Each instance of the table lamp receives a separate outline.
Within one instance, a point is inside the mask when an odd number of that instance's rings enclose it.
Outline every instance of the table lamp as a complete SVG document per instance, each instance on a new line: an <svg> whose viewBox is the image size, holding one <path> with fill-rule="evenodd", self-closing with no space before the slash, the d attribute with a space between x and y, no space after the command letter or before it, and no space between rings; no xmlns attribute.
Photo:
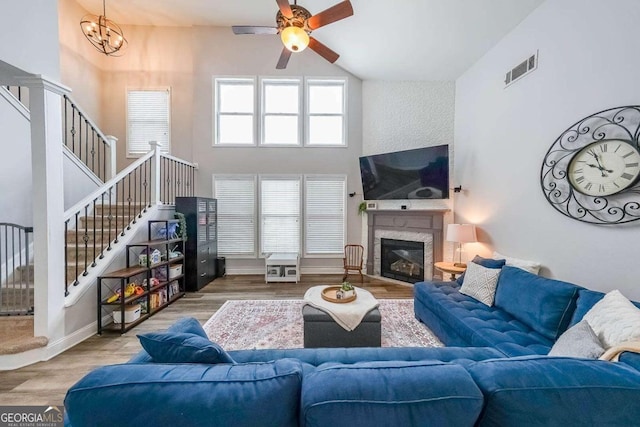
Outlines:
<svg viewBox="0 0 640 427"><path fill-rule="evenodd" d="M459 267L466 267L466 263L462 263L461 256L462 258L462 244L472 242L477 242L477 238L475 225L471 224L448 224L447 229L447 236L445 240L458 243L459 261L460 262L454 262L454 266ZM455 248L454 250L453 259L455 260Z"/></svg>

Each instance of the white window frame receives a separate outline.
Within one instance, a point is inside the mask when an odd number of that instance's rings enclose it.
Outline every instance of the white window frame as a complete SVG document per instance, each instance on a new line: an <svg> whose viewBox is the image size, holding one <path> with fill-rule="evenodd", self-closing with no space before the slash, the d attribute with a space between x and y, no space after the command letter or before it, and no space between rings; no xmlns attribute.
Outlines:
<svg viewBox="0 0 640 427"><path fill-rule="evenodd" d="M303 201L304 214L303 217L303 237L302 235L304 251L303 256L305 258L329 258L333 259L337 257L343 257L344 253L344 245L347 240L347 191L348 179L347 175L329 174L308 174L304 176ZM343 245L339 252L324 254L310 253L308 252L307 243L306 227L309 219L309 216L306 208L306 204L308 195L307 186L307 182L313 180L327 180L338 180L344 182L343 207L343 231Z"/></svg>
<svg viewBox="0 0 640 427"><path fill-rule="evenodd" d="M171 103L172 105L171 88L168 86L161 86L157 87L125 87L125 99L126 133L127 137L126 144L126 158L138 158L143 156L151 150L151 146L149 145L146 152L131 152L129 141L130 137L129 131L130 127L129 121L130 117L129 106L129 93L136 91L146 91L155 92L166 91L168 96L167 126L168 126L167 142L166 147L161 146L161 152L165 154L171 154L171 118L172 112Z"/></svg>
<svg viewBox="0 0 640 427"><path fill-rule="evenodd" d="M348 79L344 77L306 77L304 83L304 101L305 105L304 118L304 146L316 148L344 148L348 147L347 131L348 127L347 121L348 119ZM342 114L331 113L313 114L310 113L310 101L309 90L310 86L341 86L343 89L343 97ZM342 117L342 144L313 144L309 143L310 137L309 133L310 129L310 116L322 116L333 117L338 116Z"/></svg>
<svg viewBox="0 0 640 427"><path fill-rule="evenodd" d="M254 76L214 76L212 80L213 89L213 147L256 147L258 138L256 128L260 112L258 107L259 103L257 87L257 78ZM253 98L254 104L252 113L222 113L219 111L220 101L219 96L220 92L219 88L220 84L246 84L251 83L253 87ZM224 143L219 143L219 131L220 127L219 120L221 114L230 115L247 116L251 116L253 124L252 135L252 144Z"/></svg>
<svg viewBox="0 0 640 427"><path fill-rule="evenodd" d="M304 94L303 79L293 77L289 78L267 77L259 77L260 87L260 103L259 114L260 118L259 122L260 132L259 145L266 147L303 147L303 134L302 130L305 119L303 104ZM266 116L294 116L295 114L298 117L297 144L267 144L264 142L265 136L265 128ZM266 95L265 91L267 85L277 85L290 86L294 85L298 86L298 110L297 114L289 113L266 113Z"/></svg>
<svg viewBox="0 0 640 427"><path fill-rule="evenodd" d="M261 245L260 238L260 225L258 218L260 195L260 190L258 181L258 177L254 174L214 174L212 181L212 189L213 197L216 198L215 189L216 179L221 180L236 180L253 181L254 185L254 210L253 214L254 228L254 237L253 235L254 251L252 254L246 253L226 253L220 252L219 254L235 259L254 259L258 258L258 252Z"/></svg>
<svg viewBox="0 0 640 427"><path fill-rule="evenodd" d="M298 201L299 205L299 219L298 223L299 243L297 253L302 254L303 238L303 229L304 213L303 198L304 200L303 176L299 174L285 174L281 175L277 174L259 174L258 179L259 184L257 193L258 203L257 213L258 221L258 246L259 258L265 258L266 254L263 250L263 233L262 226L263 222L262 205L262 182L265 180L296 180L299 182L300 196Z"/></svg>

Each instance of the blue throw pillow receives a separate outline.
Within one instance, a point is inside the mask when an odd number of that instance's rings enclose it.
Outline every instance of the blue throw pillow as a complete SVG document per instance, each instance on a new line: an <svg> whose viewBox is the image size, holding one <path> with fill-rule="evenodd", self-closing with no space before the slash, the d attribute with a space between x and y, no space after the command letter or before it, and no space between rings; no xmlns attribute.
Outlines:
<svg viewBox="0 0 640 427"><path fill-rule="evenodd" d="M498 281L494 304L542 335L554 341L566 330L574 310L578 292L580 287L570 283L541 277L516 267L505 266L502 270Z"/></svg>
<svg viewBox="0 0 640 427"><path fill-rule="evenodd" d="M194 334L200 336L204 338L208 338L206 333L200 324L198 320L192 317L183 317L178 320L167 329L167 332L180 332Z"/></svg>
<svg viewBox="0 0 640 427"><path fill-rule="evenodd" d="M580 322L583 318L586 313L598 302L605 296L605 293L590 290L586 289L580 289L579 292L575 310L571 321L570 326L572 326ZM640 308L640 302L631 301L636 307Z"/></svg>
<svg viewBox="0 0 640 427"><path fill-rule="evenodd" d="M177 332L154 332L138 335L138 337L142 346L152 358L154 362L161 363L202 363L206 364L229 363L235 363L233 359L218 345L201 336L189 333Z"/></svg>
<svg viewBox="0 0 640 427"><path fill-rule="evenodd" d="M498 260L489 258L484 258L476 255L471 262L478 264L486 268L496 269L500 269L505 266L506 261L503 259ZM464 273L458 277L456 281L459 285L463 284L464 277Z"/></svg>

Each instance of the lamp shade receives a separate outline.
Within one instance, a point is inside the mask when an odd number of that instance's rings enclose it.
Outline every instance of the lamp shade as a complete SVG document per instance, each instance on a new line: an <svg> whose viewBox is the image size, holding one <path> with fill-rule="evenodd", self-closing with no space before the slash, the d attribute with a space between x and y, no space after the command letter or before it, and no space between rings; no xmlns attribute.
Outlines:
<svg viewBox="0 0 640 427"><path fill-rule="evenodd" d="M281 39L283 43L287 49L293 52L299 52L303 50L308 46L309 42L309 36L307 32L303 29L299 27L293 25L285 28L281 33Z"/></svg>
<svg viewBox="0 0 640 427"><path fill-rule="evenodd" d="M477 238L475 225L471 224L448 224L447 229L447 235L446 240L448 241L462 243L477 242Z"/></svg>

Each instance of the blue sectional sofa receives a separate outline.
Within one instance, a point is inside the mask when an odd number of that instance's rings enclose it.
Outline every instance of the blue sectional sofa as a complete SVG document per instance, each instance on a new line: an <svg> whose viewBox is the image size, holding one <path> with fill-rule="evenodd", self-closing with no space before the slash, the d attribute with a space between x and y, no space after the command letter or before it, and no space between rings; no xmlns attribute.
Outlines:
<svg viewBox="0 0 640 427"><path fill-rule="evenodd" d="M144 349L126 364L101 367L89 373L69 390L65 399L67 426L127 426L156 425L187 426L331 426L514 426L533 425L556 426L640 426L640 355L625 352L618 363L572 358L546 356L555 340L569 326L576 323L603 295L568 283L541 278L512 267L504 267L499 280L494 308L485 306L459 292L459 284L452 282L423 282L415 285L415 316L427 324L448 347L438 348L336 348L228 351L233 363L157 363ZM166 334L185 333L207 337L195 319L184 318L173 325Z"/></svg>

